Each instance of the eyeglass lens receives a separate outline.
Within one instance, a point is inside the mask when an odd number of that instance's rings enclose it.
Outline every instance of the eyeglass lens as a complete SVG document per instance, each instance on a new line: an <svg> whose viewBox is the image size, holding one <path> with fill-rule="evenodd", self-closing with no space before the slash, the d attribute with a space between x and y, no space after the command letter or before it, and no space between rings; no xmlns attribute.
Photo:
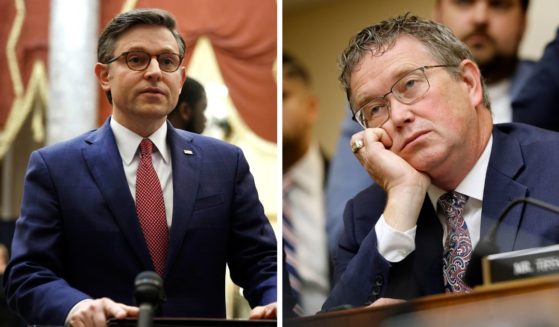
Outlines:
<svg viewBox="0 0 559 327"><path fill-rule="evenodd" d="M410 72L400 79L392 86L391 91L384 96L376 98L362 107L356 114L356 118L361 125L365 128L371 127L374 128L379 127L387 121L389 117L389 102L386 98L391 92L399 102L406 104L411 104L425 94L429 88L429 84L422 68L419 68Z"/></svg>
<svg viewBox="0 0 559 327"><path fill-rule="evenodd" d="M142 70L148 67L151 60L151 56L145 52L139 51L130 51L126 56L126 61L129 68L133 70ZM160 69L166 72L173 72L177 70L180 64L180 58L177 54L169 53L163 53L156 56Z"/></svg>

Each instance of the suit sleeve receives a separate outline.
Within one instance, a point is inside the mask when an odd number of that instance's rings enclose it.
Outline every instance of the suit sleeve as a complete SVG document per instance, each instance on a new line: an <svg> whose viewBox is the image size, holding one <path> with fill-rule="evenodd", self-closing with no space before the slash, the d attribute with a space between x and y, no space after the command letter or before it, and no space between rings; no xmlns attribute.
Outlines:
<svg viewBox="0 0 559 327"><path fill-rule="evenodd" d="M238 150L236 175L234 189L233 209L231 225L231 245L228 251L228 263L230 268L232 280L244 289L244 294L251 306L265 305L277 301L277 249L275 235L259 200L253 177L250 172L248 164L242 152Z"/></svg>
<svg viewBox="0 0 559 327"><path fill-rule="evenodd" d="M361 306L367 305L373 302L377 299L382 296L388 276L390 265L379 253L377 249L377 240L374 228L370 228L365 237L360 241L357 236L358 234L356 221L354 215L354 200L350 200L346 206L344 213L344 230L341 236L335 262L334 277L335 285L329 296L323 306L323 310L331 309L342 305Z"/></svg>
<svg viewBox="0 0 559 327"><path fill-rule="evenodd" d="M37 324L50 325L63 325L70 309L78 302L89 297L87 295L69 286L65 279L64 254L63 220L60 214L56 188L50 177L48 166L40 152L32 152L24 183L24 192L20 217L17 221L12 246L12 258L6 269L4 281L7 298L10 306L22 316L29 325Z"/></svg>

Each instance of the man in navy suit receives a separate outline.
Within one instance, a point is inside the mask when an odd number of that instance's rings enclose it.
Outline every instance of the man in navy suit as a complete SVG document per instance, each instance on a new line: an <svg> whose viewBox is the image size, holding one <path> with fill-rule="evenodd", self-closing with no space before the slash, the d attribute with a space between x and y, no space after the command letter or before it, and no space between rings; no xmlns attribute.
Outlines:
<svg viewBox="0 0 559 327"><path fill-rule="evenodd" d="M501 211L512 199L530 196L559 205L558 177L556 163L559 159L559 134L521 124L510 123L493 126L490 108L480 71L467 47L442 25L413 16L406 15L387 20L366 28L355 36L341 56L342 73L340 77L356 120L364 129L352 136L351 147L357 158L376 183L359 194L347 204L344 215L344 229L338 249L335 267L335 286L322 309L327 309L346 304L356 306L385 304L430 294L449 292L470 292L471 288L464 282L464 273L469 263L472 249L494 224ZM551 244L559 242L559 218L532 206L517 206L507 216L498 230L497 242L500 252Z"/></svg>
<svg viewBox="0 0 559 327"><path fill-rule="evenodd" d="M99 39L96 75L113 106L112 116L102 127L71 140L36 151L31 156L25 180L24 198L13 241L13 255L5 274L6 295L11 306L30 324L86 326L104 326L108 318L134 317L139 313L134 306L134 280L138 273L148 270L161 271L166 298L155 315L168 317L225 317L225 269L229 266L232 279L244 289L245 296L253 308L251 318L274 318L276 313L276 240L259 200L248 165L240 149L217 140L174 129L166 120L167 115L175 106L185 75L185 68L180 65L185 52L184 40L175 29L175 21L166 11L153 9L139 9L118 15L107 26ZM169 243L161 251L167 255L152 255L152 245L143 229L156 224L149 213L147 225L139 221L137 211L140 183L135 181L140 162L138 144L152 143L151 161L161 187L148 197L161 197L162 238L150 241Z"/></svg>
<svg viewBox="0 0 559 327"><path fill-rule="evenodd" d="M455 0L435 0L433 10L433 16L435 20L449 27L458 38L466 44L472 53L485 79L487 93L491 102L494 123L521 122L548 129L559 131L559 116L555 114L555 107L534 106L528 110L524 108L511 105L511 100L521 94L521 90L532 73L535 62L519 58L518 49L527 24L528 0L508 0L504 1L478 0L459 1ZM326 193L327 213L327 224L330 252L337 247L341 228L344 205L361 190L371 184L371 180L347 147L352 135L359 131L359 126L353 122L349 110L345 109L347 113L341 126L341 132L331 162Z"/></svg>

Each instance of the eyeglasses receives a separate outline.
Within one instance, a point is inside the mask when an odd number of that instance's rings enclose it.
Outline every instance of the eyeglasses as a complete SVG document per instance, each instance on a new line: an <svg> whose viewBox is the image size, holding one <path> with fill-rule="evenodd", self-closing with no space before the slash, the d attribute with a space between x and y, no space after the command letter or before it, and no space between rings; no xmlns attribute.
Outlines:
<svg viewBox="0 0 559 327"><path fill-rule="evenodd" d="M115 61L124 56L127 65L129 69L136 71L141 71L146 69L149 65L152 57L156 57L160 69L165 72L174 72L178 70L182 61L182 57L180 55L173 53L163 53L156 55L151 55L143 51L130 51L122 53L118 56L111 59L107 62L107 64L111 63Z"/></svg>
<svg viewBox="0 0 559 327"><path fill-rule="evenodd" d="M376 97L358 109L353 115L353 120L357 121L363 128L376 128L380 127L390 119L390 103L386 98L389 94L393 94L396 99L401 103L409 105L414 103L422 99L428 91L430 87L425 71L432 68L449 67L458 67L458 65L433 65L429 66L422 66L411 71L394 83L389 92L382 96Z"/></svg>

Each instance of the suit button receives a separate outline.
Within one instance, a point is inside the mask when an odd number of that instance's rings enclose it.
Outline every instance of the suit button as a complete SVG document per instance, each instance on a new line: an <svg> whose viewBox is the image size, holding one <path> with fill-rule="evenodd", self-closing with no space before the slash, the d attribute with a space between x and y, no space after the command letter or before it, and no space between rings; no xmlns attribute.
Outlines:
<svg viewBox="0 0 559 327"><path fill-rule="evenodd" d="M379 286L375 286L373 289L372 294L375 298L376 297L380 294L381 290L381 287Z"/></svg>
<svg viewBox="0 0 559 327"><path fill-rule="evenodd" d="M382 286L384 281L383 276L379 274L379 275L376 276L375 281L375 285L380 287L381 286Z"/></svg>

